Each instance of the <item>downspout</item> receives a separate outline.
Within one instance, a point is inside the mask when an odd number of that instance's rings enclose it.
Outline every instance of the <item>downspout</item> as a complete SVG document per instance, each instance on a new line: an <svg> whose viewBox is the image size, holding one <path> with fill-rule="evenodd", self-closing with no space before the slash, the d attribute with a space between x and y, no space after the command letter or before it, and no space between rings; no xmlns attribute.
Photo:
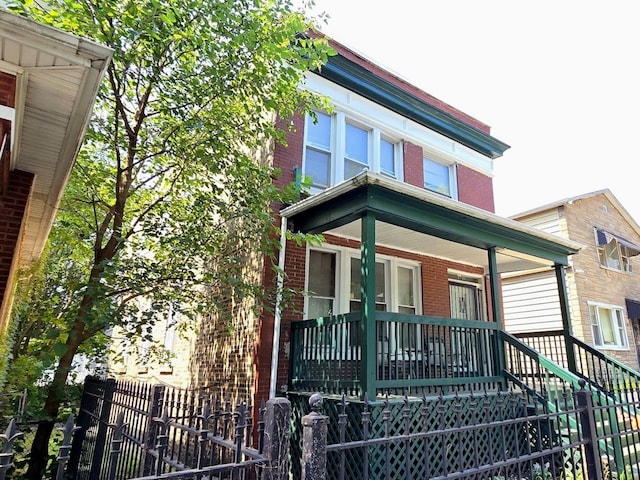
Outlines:
<svg viewBox="0 0 640 480"><path fill-rule="evenodd" d="M286 234L287 228L287 217L281 217L281 223L280 227L281 231L276 290L273 337L270 381L269 396L270 400L276 396L280 336L282 292L284 280L283 275L285 263Z"/></svg>

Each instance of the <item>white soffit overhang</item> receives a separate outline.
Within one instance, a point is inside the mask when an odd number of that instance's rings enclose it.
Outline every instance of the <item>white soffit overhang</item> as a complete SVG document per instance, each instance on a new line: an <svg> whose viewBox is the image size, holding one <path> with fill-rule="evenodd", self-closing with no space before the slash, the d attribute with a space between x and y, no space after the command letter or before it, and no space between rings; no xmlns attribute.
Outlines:
<svg viewBox="0 0 640 480"><path fill-rule="evenodd" d="M93 42L0 10L0 70L16 76L16 102L11 165L11 170L21 170L35 174L20 251L20 262L24 264L39 256L49 233L63 191L76 158L90 118L97 91L112 56L112 50Z"/></svg>

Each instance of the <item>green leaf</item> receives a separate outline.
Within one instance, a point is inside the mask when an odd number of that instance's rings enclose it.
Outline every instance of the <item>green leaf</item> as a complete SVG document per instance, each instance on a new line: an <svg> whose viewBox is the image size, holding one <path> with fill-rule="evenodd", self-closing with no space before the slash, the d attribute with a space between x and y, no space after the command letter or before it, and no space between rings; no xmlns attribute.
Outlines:
<svg viewBox="0 0 640 480"><path fill-rule="evenodd" d="M65 354L66 353L68 348L66 344L64 343L58 342L53 345L53 350L57 356L61 356Z"/></svg>
<svg viewBox="0 0 640 480"><path fill-rule="evenodd" d="M50 328L46 333L46 338L50 339L57 338L60 334L60 330L57 328Z"/></svg>

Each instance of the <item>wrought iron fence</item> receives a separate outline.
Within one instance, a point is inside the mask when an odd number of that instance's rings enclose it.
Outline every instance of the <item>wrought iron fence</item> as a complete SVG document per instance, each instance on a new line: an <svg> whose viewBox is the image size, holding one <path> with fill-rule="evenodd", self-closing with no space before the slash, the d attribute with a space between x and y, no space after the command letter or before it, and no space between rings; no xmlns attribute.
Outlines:
<svg viewBox="0 0 640 480"><path fill-rule="evenodd" d="M13 417L9 422L4 433L0 435L0 480L4 480L12 466L12 461L14 457L16 441L24 436L24 432L19 431L17 421ZM56 428L63 433L56 460L57 466L55 480L63 480L65 477L65 469L69 458L69 453L71 449L71 442L73 435L78 429L74 422L74 416L70 415L64 425Z"/></svg>
<svg viewBox="0 0 640 480"><path fill-rule="evenodd" d="M288 430L282 426L288 424L288 420L274 421L273 409L267 405L258 409L260 413L271 412L266 443L265 438L265 421L262 417L254 426L251 404L233 402L228 398L216 397L193 390L181 390L159 385L149 385L109 380L87 379L78 421L80 428L75 437L69 463L69 477L80 480L84 479L95 480L216 478L247 479L249 472L258 472L264 478L281 478L283 457L274 454L281 451L280 444L288 445ZM270 454L263 455L263 446Z"/></svg>

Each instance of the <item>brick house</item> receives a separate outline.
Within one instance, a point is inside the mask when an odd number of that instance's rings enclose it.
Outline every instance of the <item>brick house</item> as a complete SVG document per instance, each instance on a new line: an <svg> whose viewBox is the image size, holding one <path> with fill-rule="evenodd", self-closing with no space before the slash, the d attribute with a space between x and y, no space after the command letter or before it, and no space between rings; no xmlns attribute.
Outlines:
<svg viewBox="0 0 640 480"><path fill-rule="evenodd" d="M569 295L572 333L580 339L621 362L637 370L638 366L640 333L640 283L637 278L640 273L640 227L610 191L606 189L556 201L512 217L526 224L580 243L583 247L578 255L574 256L566 270L566 278ZM531 272L524 275L509 276L503 279L503 295L506 327L509 332L522 334L534 331L557 331L563 329L558 296L553 289L554 277L547 272Z"/></svg>
<svg viewBox="0 0 640 480"><path fill-rule="evenodd" d="M258 251L249 260L247 274L256 275L267 288L282 284L302 292L286 301L276 295L272 308L257 316L240 301L235 307L233 331L223 318L206 317L184 342L172 332L172 314L155 328L155 336L175 357L160 367L133 359L113 371L118 377L198 389L253 401L254 416L262 399L286 394L292 405L290 453L293 478L300 477L301 418L309 409L310 395L320 391L326 400L322 410L333 420L332 438L337 442L339 417L361 416L362 425L346 436L380 439L383 426L406 434L409 423L422 431L452 423L466 431L435 449L423 442L418 447L428 460L416 477L443 477L452 458L478 457L478 449L467 448L477 431L465 424L476 414L496 426L505 420L491 417L505 406L503 390L518 391L528 398L508 404L509 421L536 411L558 412L571 389L590 388L593 398L613 402L623 385L640 383L640 374L570 334L570 298L566 275L583 244L494 213L493 164L509 146L492 136L488 126L422 91L341 44L331 43L337 53L320 71L308 73L303 87L327 97L332 109L278 120L289 127L286 146L273 147L273 164L282 170L277 185L288 185L306 175L313 185L292 205L279 205L274 212L281 234L276 270ZM557 299L561 331L532 333L522 341L506 332L501 285L503 280L533 272L544 272ZM524 441L519 434L507 445L490 437L479 440L490 453L481 476L503 456L515 465L524 449L530 455L579 427L560 418L557 432L526 427L532 438ZM386 450L359 448L347 464L354 469L343 478L361 478L365 456L372 478L383 477L382 458L387 478L408 478L410 456L404 440ZM612 453L605 443L594 446L594 457L613 458L618 466L626 465L621 448ZM322 235L322 242L303 245L287 238L286 231ZM431 411L419 397L467 402ZM366 402L368 423L358 409ZM396 412L394 425L384 422ZM337 461L331 468L345 473ZM481 414L475 409L483 398Z"/></svg>
<svg viewBox="0 0 640 480"><path fill-rule="evenodd" d="M131 361L112 370L119 377L228 392L259 400L285 392L304 395L315 390L359 396L391 392L482 391L506 386L507 348L517 348L503 340L503 314L500 284L502 275L539 269L551 272L558 297L564 299L559 312L563 322L569 322L564 274L570 257L579 251L580 244L494 214L493 163L509 146L491 136L489 126L435 98L342 45L331 42L337 53L319 72L309 72L303 87L330 98L332 111L278 120L292 126L285 146L274 146L273 163L282 170L276 182L282 186L307 175L313 185L297 204L282 206L278 220L285 230L323 234L322 245L299 245L283 238L278 262L285 275L277 279L268 261L258 257L252 271L261 273L264 285L283 283L306 293L287 304L274 303L272 313L238 315L231 334L226 323L212 316L203 320L191 337L182 341L171 331L171 321L157 327L156 336L175 356L161 367Z"/></svg>
<svg viewBox="0 0 640 480"><path fill-rule="evenodd" d="M18 269L38 258L42 251L55 216L57 206L82 141L99 85L111 57L111 50L95 43L0 10L0 335L6 327L10 311L15 277Z"/></svg>

